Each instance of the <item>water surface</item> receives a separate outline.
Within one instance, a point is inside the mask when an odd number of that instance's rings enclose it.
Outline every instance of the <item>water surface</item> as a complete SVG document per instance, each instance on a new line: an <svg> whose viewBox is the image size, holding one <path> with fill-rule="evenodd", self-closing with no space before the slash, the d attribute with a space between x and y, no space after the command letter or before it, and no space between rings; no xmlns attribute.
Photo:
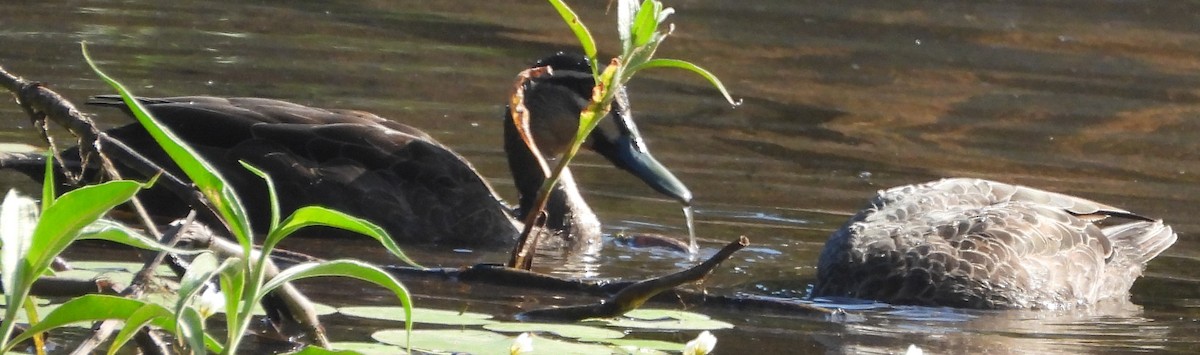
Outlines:
<svg viewBox="0 0 1200 355"><path fill-rule="evenodd" d="M1149 266L1148 275L1133 288L1132 302L1067 312L972 312L960 310L844 304L855 317L835 320L719 309L703 311L738 326L718 333L722 353L752 348L778 352L889 353L916 343L933 353L1065 353L1188 352L1200 340L1197 309L1200 304L1200 221L1194 218L1200 202L1200 33L1200 4L1195 2L1087 1L748 1L674 0L676 30L659 55L692 60L718 74L744 105L733 110L702 80L677 72L644 73L630 88L636 119L656 156L693 189L703 254L742 234L750 237L754 246L737 254L704 285L712 292L801 296L815 274L815 261L825 238L878 189L950 176L989 178L1081 196L1166 220L1180 233L1179 242ZM284 2L20 1L0 3L0 65L30 79L42 81L76 101L110 91L85 69L76 43L87 40L104 69L143 96L201 95L278 97L309 105L367 110L422 128L466 157L510 199L514 196L500 144L501 106L516 72L547 53L573 48L574 39L549 5L536 1L383 2L371 1ZM685 238L684 222L678 207L589 154L574 170L608 232L660 233ZM668 252L607 247L597 257L539 262L538 271L590 278L642 278L687 267L686 257ZM455 287L419 284L420 301L452 308L464 302L499 312L511 312L538 299L486 289L466 292ZM15 104L0 106L0 137L7 142L39 143ZM616 48L612 21L601 2L577 2L577 8L607 49ZM438 266L502 260L496 253L453 254L424 251L421 258ZM328 241L316 249L388 262L382 252ZM109 126L126 122L113 112L95 112ZM385 294L370 289L363 300L382 302ZM2 184L32 188L11 176ZM683 335L644 335L680 341Z"/></svg>

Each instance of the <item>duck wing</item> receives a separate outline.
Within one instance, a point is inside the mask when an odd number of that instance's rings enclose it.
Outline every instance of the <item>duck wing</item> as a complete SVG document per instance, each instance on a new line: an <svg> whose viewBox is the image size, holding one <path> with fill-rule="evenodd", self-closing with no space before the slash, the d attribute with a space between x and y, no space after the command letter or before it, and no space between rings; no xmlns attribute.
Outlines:
<svg viewBox="0 0 1200 355"><path fill-rule="evenodd" d="M284 215L302 206L321 205L352 214L379 224L399 241L470 246L502 245L510 243L517 233L508 214L491 187L466 160L417 129L361 111L320 109L276 100L253 98L176 97L140 99L156 117L213 164L231 183L252 213L252 222L260 229L265 227L269 203L263 181L240 166L239 159L268 172L276 185ZM109 132L162 165L178 171L165 155L138 124L115 128ZM88 103L125 108L117 97L96 97Z"/></svg>

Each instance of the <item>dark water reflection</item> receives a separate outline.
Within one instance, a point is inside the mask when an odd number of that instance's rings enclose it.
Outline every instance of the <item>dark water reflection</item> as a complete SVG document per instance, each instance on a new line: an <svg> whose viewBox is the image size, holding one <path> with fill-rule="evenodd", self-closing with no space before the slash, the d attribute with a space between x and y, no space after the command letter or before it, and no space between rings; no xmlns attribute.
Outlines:
<svg viewBox="0 0 1200 355"><path fill-rule="evenodd" d="M1180 232L1179 243L1149 266L1148 276L1133 287L1133 303L1071 312L976 312L915 308L873 308L841 321L715 310L713 315L739 326L719 333L722 351L753 348L783 352L896 352L913 343L937 353L1122 353L1136 351L1189 351L1196 341L1200 286L1197 203L1200 199L1200 31L1200 5L1195 2L1087 1L1000 1L966 2L910 1L691 1L674 1L678 31L660 52L662 56L691 59L717 73L746 104L733 111L701 81L673 71L645 74L630 87L639 124L657 156L696 193L698 226L706 254L737 235L750 235L755 247L740 253L706 284L712 292L746 292L786 295L801 294L813 276L815 260L825 237L877 189L949 176L982 177L1075 194L1165 219ZM535 58L571 46L574 40L548 5L535 1L516 4L491 1L428 2L340 1L314 2L98 1L11 1L0 4L0 63L13 72L46 82L75 100L110 91L85 70L76 43L86 39L106 70L142 95L200 94L273 97L319 106L363 109L421 127L463 154L511 198L499 137L501 104L516 71ZM608 230L685 235L679 208L589 155L574 169ZM687 266L680 254L607 248L590 260L546 261L540 271L591 277L644 277ZM37 143L14 104L0 108L0 141ZM576 5L608 49L615 35L601 2ZM525 297L471 291L470 301L503 312L525 305ZM494 254L424 252L423 260L442 265L501 260ZM425 302L454 308L458 291L421 284ZM386 261L382 253L332 241L313 248ZM119 125L121 118L105 112L100 121ZM31 187L5 176L5 185Z"/></svg>

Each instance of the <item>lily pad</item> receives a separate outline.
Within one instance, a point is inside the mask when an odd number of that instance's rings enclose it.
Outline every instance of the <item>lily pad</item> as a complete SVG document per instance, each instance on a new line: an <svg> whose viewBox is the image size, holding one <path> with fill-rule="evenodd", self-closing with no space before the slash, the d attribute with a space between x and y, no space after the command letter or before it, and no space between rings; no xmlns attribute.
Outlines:
<svg viewBox="0 0 1200 355"><path fill-rule="evenodd" d="M422 308L413 308L413 321L417 323L451 325L482 325L496 323L491 320L492 316L487 314ZM346 315L363 318L397 321L403 322L405 318L403 308L399 306L353 306L339 308L338 311Z"/></svg>
<svg viewBox="0 0 1200 355"><path fill-rule="evenodd" d="M625 336L624 332L596 327L582 325L547 323L496 323L492 324L484 325L484 328L493 331L518 333L525 332L541 332L552 333L559 336L569 338L617 339Z"/></svg>
<svg viewBox="0 0 1200 355"><path fill-rule="evenodd" d="M479 355L495 354L500 355L508 355L510 347L515 338L502 335L498 333L478 330L414 330L411 337L413 350L418 350L441 354L458 353L469 353ZM615 349L605 345L576 343L536 336L532 339L533 349L530 354L611 354ZM401 329L378 331L371 336L375 339L388 344L404 344L406 337L405 331Z"/></svg>
<svg viewBox="0 0 1200 355"><path fill-rule="evenodd" d="M331 347L336 350L346 350L355 351L364 355L389 355L402 353L404 352L404 348L394 345L378 343L358 342L331 342Z"/></svg>
<svg viewBox="0 0 1200 355"><path fill-rule="evenodd" d="M649 329L666 330L712 330L733 328L732 324L725 322L711 319L683 320L674 319L658 320L616 319L603 320L609 326L623 328Z"/></svg>
<svg viewBox="0 0 1200 355"><path fill-rule="evenodd" d="M143 269L143 263L137 262L107 261L69 261L68 263L74 270L87 270L99 272L128 273L132 274ZM155 270L155 274L160 276L171 277L176 276L169 266L165 265L160 265Z"/></svg>
<svg viewBox="0 0 1200 355"><path fill-rule="evenodd" d="M712 319L708 316L703 314L678 310L666 309L637 309L624 314L625 317L641 320L662 320L666 319L685 320L707 320Z"/></svg>
<svg viewBox="0 0 1200 355"><path fill-rule="evenodd" d="M580 341L604 343L614 345L622 349L628 350L632 353L645 354L649 350L679 352L684 349L685 344L658 340L634 339L623 338L619 339L592 338L581 338Z"/></svg>

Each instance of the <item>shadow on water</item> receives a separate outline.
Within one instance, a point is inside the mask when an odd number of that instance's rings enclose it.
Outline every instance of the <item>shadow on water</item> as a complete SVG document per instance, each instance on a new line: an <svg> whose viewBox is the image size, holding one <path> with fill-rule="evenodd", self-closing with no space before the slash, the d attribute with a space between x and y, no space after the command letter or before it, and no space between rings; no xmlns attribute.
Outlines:
<svg viewBox="0 0 1200 355"><path fill-rule="evenodd" d="M991 1L749 1L671 0L678 29L659 55L692 60L718 74L745 104L734 111L700 80L672 71L648 73L631 85L633 108L653 153L693 189L703 254L742 234L754 243L725 264L703 285L712 293L744 293L790 297L803 295L815 274L815 262L825 238L878 189L950 176L989 178L1081 196L1164 219L1180 233L1179 243L1154 261L1132 292L1131 302L1068 312L974 312L948 309L836 303L850 310L846 319L822 319L748 310L702 309L715 318L735 323L735 329L717 331L720 352L750 349L782 353L894 353L916 343L931 353L1070 353L1187 352L1200 340L1200 239L1200 184L1200 35L1195 31L1197 2ZM230 3L193 1L3 2L0 64L31 79L45 81L75 101L109 91L82 66L76 43L85 39L108 72L148 97L194 94L273 97L311 105L367 110L420 127L464 155L511 200L515 197L501 148L499 115L514 74L533 59L572 46L574 39L549 6L538 2L280 2ZM583 156L574 170L607 231L685 236L680 208L593 156ZM546 273L587 278L642 278L682 269L689 264L681 254L654 249L630 250L606 243L597 255L568 259L548 258L534 267ZM420 305L453 309L466 307L504 314L560 302L560 296L484 286L454 286L414 280ZM389 300L384 292L353 283L304 284L316 299L379 303ZM364 243L302 238L288 247L390 263L386 255ZM502 253L413 249L409 252L431 267L502 261ZM0 135L5 142L38 143L16 105L0 105ZM608 49L616 36L601 4L575 5ZM361 322L337 318L328 324L336 339L365 340ZM0 176L3 187L37 188L10 176ZM111 112L96 112L105 126L125 122ZM682 341L685 334L642 334L648 338Z"/></svg>

